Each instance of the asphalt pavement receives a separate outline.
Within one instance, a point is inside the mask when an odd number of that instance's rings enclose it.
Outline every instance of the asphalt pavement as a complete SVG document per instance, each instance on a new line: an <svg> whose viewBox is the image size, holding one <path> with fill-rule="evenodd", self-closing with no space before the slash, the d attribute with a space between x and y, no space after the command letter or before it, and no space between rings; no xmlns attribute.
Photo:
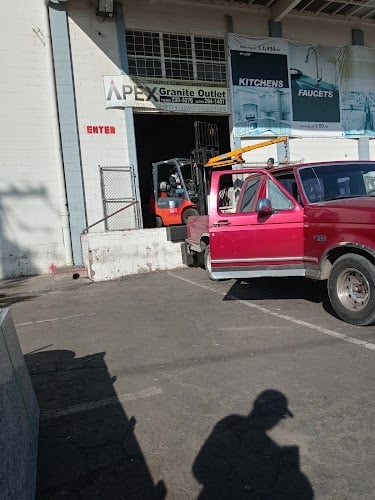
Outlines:
<svg viewBox="0 0 375 500"><path fill-rule="evenodd" d="M210 282L203 270L190 268L131 276L113 282L93 283L86 278L56 282L49 276L8 280L1 282L0 305L10 308L41 410L37 488L37 499L280 499L373 499L375 488L375 422L374 417L375 327L357 327L346 324L335 317L329 307L324 284L297 278Z"/></svg>

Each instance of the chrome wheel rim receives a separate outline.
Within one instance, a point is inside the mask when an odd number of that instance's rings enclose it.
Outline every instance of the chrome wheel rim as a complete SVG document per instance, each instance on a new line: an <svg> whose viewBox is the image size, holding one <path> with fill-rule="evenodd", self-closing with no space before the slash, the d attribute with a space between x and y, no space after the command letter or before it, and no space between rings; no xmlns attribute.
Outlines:
<svg viewBox="0 0 375 500"><path fill-rule="evenodd" d="M358 312L364 309L368 303L370 295L370 287L367 278L358 269L348 268L339 275L337 282L337 292L340 302L349 310Z"/></svg>

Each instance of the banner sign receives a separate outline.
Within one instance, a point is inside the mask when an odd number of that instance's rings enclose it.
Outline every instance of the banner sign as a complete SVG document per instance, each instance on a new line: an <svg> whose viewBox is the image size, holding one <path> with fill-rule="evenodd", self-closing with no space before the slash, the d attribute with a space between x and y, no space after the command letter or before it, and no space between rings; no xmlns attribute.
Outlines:
<svg viewBox="0 0 375 500"><path fill-rule="evenodd" d="M126 75L118 76L103 76L106 108L119 108L132 107L188 113L196 113L201 114L208 113L229 114L228 97L228 88L216 85L212 85L208 82L204 82L172 80L160 80L135 77L130 77Z"/></svg>
<svg viewBox="0 0 375 500"><path fill-rule="evenodd" d="M347 135L360 135L375 136L375 50L364 47L352 46L344 49L338 62L340 83L342 123L343 128Z"/></svg>
<svg viewBox="0 0 375 500"><path fill-rule="evenodd" d="M341 48L295 42L284 39L271 38L255 39L229 33L228 38L230 55L234 133L238 137L258 136L267 132L277 135L316 136L375 136L375 50L362 47L351 47Z"/></svg>

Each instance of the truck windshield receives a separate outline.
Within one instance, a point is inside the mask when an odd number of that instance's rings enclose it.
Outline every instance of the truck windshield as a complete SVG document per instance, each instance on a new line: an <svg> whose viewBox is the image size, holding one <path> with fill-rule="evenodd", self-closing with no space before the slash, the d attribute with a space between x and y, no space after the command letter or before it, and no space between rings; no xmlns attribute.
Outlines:
<svg viewBox="0 0 375 500"><path fill-rule="evenodd" d="M298 171L305 194L310 203L325 201L344 198L375 196L375 163L354 163L347 162L343 163L316 165L303 167Z"/></svg>

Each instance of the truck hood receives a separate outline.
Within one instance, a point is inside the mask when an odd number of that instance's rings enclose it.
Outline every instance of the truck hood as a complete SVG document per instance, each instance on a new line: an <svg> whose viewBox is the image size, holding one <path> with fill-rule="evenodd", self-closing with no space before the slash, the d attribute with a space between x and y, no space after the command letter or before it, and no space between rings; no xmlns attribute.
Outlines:
<svg viewBox="0 0 375 500"><path fill-rule="evenodd" d="M375 197L358 197L354 198L347 198L306 205L304 210L306 219L313 221L317 220L321 223L345 223L368 224L375 224Z"/></svg>

